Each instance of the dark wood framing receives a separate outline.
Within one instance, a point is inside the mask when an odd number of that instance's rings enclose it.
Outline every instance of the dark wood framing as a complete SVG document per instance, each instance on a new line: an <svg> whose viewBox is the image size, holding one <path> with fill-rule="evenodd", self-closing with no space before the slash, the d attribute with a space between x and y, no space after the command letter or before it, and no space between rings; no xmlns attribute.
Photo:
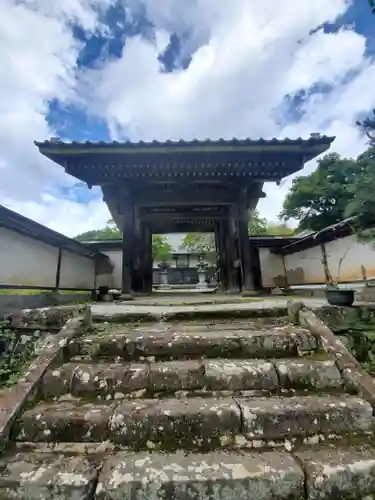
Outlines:
<svg viewBox="0 0 375 500"><path fill-rule="evenodd" d="M275 182L301 169L305 162L327 150L334 138L313 134L310 139L260 140L233 140L150 143L64 143L57 139L37 144L41 153L64 167L66 172L86 182L89 187L96 185L101 186L104 199L117 225L123 229L122 293L129 296L134 292L150 293L152 276L151 233L194 232L215 232L220 282L222 290L252 292L254 285L250 247L248 234L249 212L264 195L263 188L264 182Z"/></svg>

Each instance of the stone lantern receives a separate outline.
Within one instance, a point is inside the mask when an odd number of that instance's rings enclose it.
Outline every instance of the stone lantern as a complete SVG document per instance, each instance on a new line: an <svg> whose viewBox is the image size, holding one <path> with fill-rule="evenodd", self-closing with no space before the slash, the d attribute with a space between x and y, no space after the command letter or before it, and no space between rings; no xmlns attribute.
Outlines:
<svg viewBox="0 0 375 500"><path fill-rule="evenodd" d="M208 265L208 264L201 259L198 264L197 266L198 274L198 282L196 288L199 289L207 289L208 285L206 281L206 272Z"/></svg>
<svg viewBox="0 0 375 500"><path fill-rule="evenodd" d="M160 279L161 283L159 287L160 290L168 290L172 287L171 286L168 282L168 270L170 266L167 262L162 262L157 265L160 269Z"/></svg>

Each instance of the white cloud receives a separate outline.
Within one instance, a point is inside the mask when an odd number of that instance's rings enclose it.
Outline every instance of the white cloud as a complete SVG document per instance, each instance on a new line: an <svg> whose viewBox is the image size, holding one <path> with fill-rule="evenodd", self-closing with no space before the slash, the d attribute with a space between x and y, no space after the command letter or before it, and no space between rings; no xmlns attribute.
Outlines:
<svg viewBox="0 0 375 500"><path fill-rule="evenodd" d="M48 103L55 98L67 102L72 98L75 91L76 74L76 61L80 45L74 40L69 22L76 21L89 31L100 29L96 6L104 1L68 0L58 2L47 0L29 0L25 2L10 0L2 0L1 5L0 28L0 169L1 176L0 191L0 202L5 205L67 234L71 234L70 228L84 226L90 219L90 206L82 207L78 204L57 199L46 202L45 194L56 184L71 185L76 181L65 174L62 168L43 158L32 141L46 139L55 134L47 123ZM78 218L76 225L74 219L75 214Z"/></svg>
<svg viewBox="0 0 375 500"><path fill-rule="evenodd" d="M103 224L109 215L101 199L85 205L47 196L54 184L70 184L75 181L64 174L63 169L42 158L33 144L34 139L43 140L53 134L46 120L49 100L56 98L66 102L77 99L86 102L89 111L106 119L114 138L129 136L133 139L204 138L233 137L308 136L311 131L338 135L333 149L348 155L358 154L364 143L355 125L356 114L375 108L375 92L370 83L375 78L375 65L365 57L365 39L350 28L328 34L320 30L311 35L323 22L332 21L345 12L349 4L346 0L316 0L312 2L257 0L233 0L229 3L215 0L123 0L129 10L144 7L148 18L155 26L157 33L155 44L136 37L128 41L120 59L105 61L100 68L77 76L76 59L80 46L72 37L71 22L77 22L89 31L106 33L106 27L100 24L98 12L111 4L113 0L68 0L61 2L46 0L3 0L0 21L0 144L1 202L69 235ZM157 58L171 33L183 34L182 58L193 51L192 62L187 70L178 69L172 73L162 72ZM290 180L281 187L267 186L269 197L260 203L262 214L275 220ZM285 95L306 90L302 118L292 121L285 118ZM308 93L310 88L318 84L332 85L332 90L325 94ZM347 75L356 72L355 78L349 81ZM314 162L306 170L314 168Z"/></svg>

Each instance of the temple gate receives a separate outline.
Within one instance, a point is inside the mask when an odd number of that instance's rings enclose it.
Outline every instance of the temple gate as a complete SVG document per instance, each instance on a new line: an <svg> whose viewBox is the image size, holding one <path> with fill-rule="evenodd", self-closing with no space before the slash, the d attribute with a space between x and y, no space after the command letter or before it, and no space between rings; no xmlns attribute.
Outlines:
<svg viewBox="0 0 375 500"><path fill-rule="evenodd" d="M286 140L220 140L136 143L127 142L67 143L55 138L48 141L35 143L42 154L64 167L67 173L86 183L89 187L100 186L106 203L114 220L123 233L122 293L124 298L131 298L133 293L152 293L152 234L195 232L211 232L215 234L221 288L225 291L240 291L244 294L252 294L254 290L248 225L251 212L256 206L260 198L264 197L263 186L266 181L280 183L282 179L302 169L305 163L328 149L335 138L312 134L309 139Z"/></svg>

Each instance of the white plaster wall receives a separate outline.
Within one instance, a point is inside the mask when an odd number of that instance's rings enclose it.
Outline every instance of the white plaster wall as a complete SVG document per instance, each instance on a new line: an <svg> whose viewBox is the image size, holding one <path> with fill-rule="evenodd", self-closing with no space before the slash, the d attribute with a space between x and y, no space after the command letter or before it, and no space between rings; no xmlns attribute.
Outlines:
<svg viewBox="0 0 375 500"><path fill-rule="evenodd" d="M375 251L374 244L359 242L355 234L344 238L335 240L326 244L326 250L328 263L333 279L337 279L339 259L343 257L340 272L339 280L345 282L356 281L361 281L363 277L361 266L364 267L367 278L375 278Z"/></svg>
<svg viewBox="0 0 375 500"><path fill-rule="evenodd" d="M339 262L340 258L344 257L342 261L339 277L339 282L363 281L363 275L361 266L363 266L367 279L375 278L375 249L373 244L359 242L354 234L346 237L334 240L325 244L328 266L333 279L337 281ZM326 282L323 264L322 263L322 254L320 244L309 249L286 256L285 257L289 285L321 284Z"/></svg>
<svg viewBox="0 0 375 500"><path fill-rule="evenodd" d="M326 283L324 269L322 262L322 253L320 245L318 245L311 248L285 256L285 266L287 274L287 281L288 285L309 284L313 284Z"/></svg>
<svg viewBox="0 0 375 500"><path fill-rule="evenodd" d="M109 250L101 251L101 253L108 256L113 266L112 274L103 274L97 276L97 287L102 285L108 286L112 288L121 289L122 275L122 249L116 250Z"/></svg>
<svg viewBox="0 0 375 500"><path fill-rule="evenodd" d="M49 288L55 286L58 255L58 250L57 248L9 230L4 228L0 228L0 284L13 285L23 285L45 287Z"/></svg>
<svg viewBox="0 0 375 500"><path fill-rule="evenodd" d="M282 256L271 253L270 249L266 248L259 248L259 256L261 271L262 286L265 288L272 288L280 285L285 284L285 275L283 261Z"/></svg>
<svg viewBox="0 0 375 500"><path fill-rule="evenodd" d="M85 290L86 289L94 289L95 285L95 264L93 259L65 250L63 250L62 255L60 277L60 288L73 288Z"/></svg>
<svg viewBox="0 0 375 500"><path fill-rule="evenodd" d="M0 228L0 285L27 286L51 288L55 287L58 257L58 248L43 242L4 228ZM63 249L60 276L60 288L93 289L95 281L95 262L91 259Z"/></svg>

